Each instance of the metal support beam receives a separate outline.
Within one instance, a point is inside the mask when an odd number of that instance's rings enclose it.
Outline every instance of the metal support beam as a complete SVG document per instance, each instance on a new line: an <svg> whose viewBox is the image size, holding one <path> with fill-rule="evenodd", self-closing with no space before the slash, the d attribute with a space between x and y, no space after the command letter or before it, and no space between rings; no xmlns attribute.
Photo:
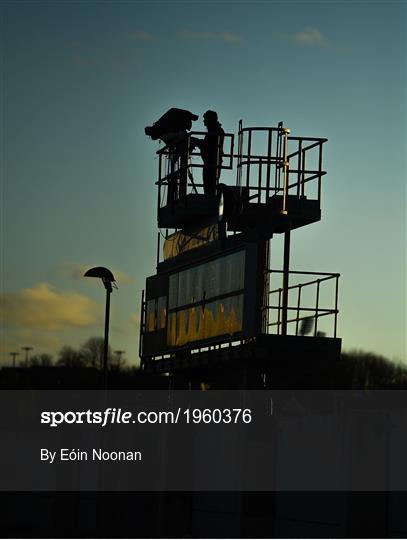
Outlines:
<svg viewBox="0 0 407 540"><path fill-rule="evenodd" d="M282 312L281 335L287 335L288 303L289 274L290 250L290 238L291 232L289 228L284 234L284 250L283 273L283 281L282 304Z"/></svg>
<svg viewBox="0 0 407 540"><path fill-rule="evenodd" d="M103 365L103 384L105 390L108 386L108 353L109 347L108 343L109 339L109 329L110 307L110 301L111 287L106 289L106 297L105 320L105 327L104 342Z"/></svg>

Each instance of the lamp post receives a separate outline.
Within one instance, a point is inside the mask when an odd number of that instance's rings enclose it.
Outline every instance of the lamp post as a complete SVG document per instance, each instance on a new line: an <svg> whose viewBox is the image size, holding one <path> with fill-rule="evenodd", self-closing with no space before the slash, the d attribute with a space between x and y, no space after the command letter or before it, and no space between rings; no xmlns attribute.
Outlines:
<svg viewBox="0 0 407 540"><path fill-rule="evenodd" d="M104 388L107 388L108 360L108 349L109 329L110 307L110 296L113 286L117 287L115 284L115 279L111 271L104 267L94 267L85 272L84 277L95 277L101 279L106 290L105 326L104 343L103 366L103 372Z"/></svg>
<svg viewBox="0 0 407 540"><path fill-rule="evenodd" d="M15 368L16 355L17 356L20 354L17 352L10 352L11 357L12 355L13 361L13 368Z"/></svg>
<svg viewBox="0 0 407 540"><path fill-rule="evenodd" d="M118 360L118 367L120 370L121 365L121 361L122 355L126 352L123 350L119 350L115 351L116 356L117 354Z"/></svg>
<svg viewBox="0 0 407 540"><path fill-rule="evenodd" d="M25 346L20 348L25 351L25 361L28 367L29 352L34 348L31 346Z"/></svg>

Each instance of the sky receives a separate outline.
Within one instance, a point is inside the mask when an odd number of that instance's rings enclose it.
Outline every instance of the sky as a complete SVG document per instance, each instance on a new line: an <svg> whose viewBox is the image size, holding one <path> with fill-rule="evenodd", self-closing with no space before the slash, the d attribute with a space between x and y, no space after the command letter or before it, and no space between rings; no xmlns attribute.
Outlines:
<svg viewBox="0 0 407 540"><path fill-rule="evenodd" d="M291 269L341 273L338 330L345 350L360 349L381 354L396 361L406 362L406 100L407 4L403 1L207 1L203 2L75 1L26 1L1 2L1 272L2 330L0 348L0 365L11 364L10 353L31 345L33 354L56 354L64 344L77 348L89 337L103 335L105 293L99 280L82 278L85 270L96 265L111 268L120 288L112 293L110 342L113 350L124 350L129 365L138 363L138 336L141 292L147 276L155 274L157 143L146 137L143 131L171 107L185 108L200 116L193 128L203 131L202 114L208 109L216 110L225 131L237 133L240 118L246 126L276 126L281 119L294 135L325 137L322 221L292 233ZM277 240L273 268L283 266Z"/></svg>

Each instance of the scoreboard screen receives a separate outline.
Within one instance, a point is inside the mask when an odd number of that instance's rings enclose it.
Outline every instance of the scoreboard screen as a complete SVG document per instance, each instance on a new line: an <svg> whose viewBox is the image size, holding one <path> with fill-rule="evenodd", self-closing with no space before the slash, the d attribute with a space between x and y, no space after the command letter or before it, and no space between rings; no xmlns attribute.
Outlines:
<svg viewBox="0 0 407 540"><path fill-rule="evenodd" d="M145 309L141 330L142 338L141 356L152 356L170 353L181 347L192 347L203 346L253 334L257 267L257 248L252 244L240 244L239 248L220 253L208 259L198 261L149 277L146 284Z"/></svg>
<svg viewBox="0 0 407 540"><path fill-rule="evenodd" d="M171 275L169 279L169 288L167 334L167 344L170 348L223 335L231 336L242 331L243 323L243 299L244 285L245 251L243 250L192 267Z"/></svg>

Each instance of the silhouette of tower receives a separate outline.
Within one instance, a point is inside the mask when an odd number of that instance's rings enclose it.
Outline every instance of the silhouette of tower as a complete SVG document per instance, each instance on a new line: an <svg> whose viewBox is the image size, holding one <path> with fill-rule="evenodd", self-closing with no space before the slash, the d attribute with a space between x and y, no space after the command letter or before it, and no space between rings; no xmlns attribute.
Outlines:
<svg viewBox="0 0 407 540"><path fill-rule="evenodd" d="M333 366L340 356L341 341L337 336L339 274L291 270L290 265L291 236L295 230L320 221L322 179L326 173L322 166L322 149L327 139L295 136L280 122L277 127L244 127L240 120L235 151L234 134L225 133L223 137L222 183L217 182L215 195L204 192L200 171L203 166L195 139L206 135L199 132L185 132L184 146L189 152L177 165L181 170L177 172L170 143L158 150L158 188L157 219L159 229L157 251L157 273L147 278L141 306L140 355L142 369L152 373L169 375L170 391L181 389L238 389L243 404L249 389L326 388L335 385ZM225 497L215 493L200 493L185 498L182 503L185 515L189 515L192 531L186 530L186 536L207 529L207 518L215 524L208 534L217 536L220 526L239 537L249 521L250 508L255 507L266 516L275 505L274 495L230 493ZM281 268L270 267L271 255L279 236L283 239ZM171 498L163 495L162 508L170 509L159 520L162 535L171 521ZM181 191L172 182L187 178L187 184ZM192 459L194 470L200 471L200 462ZM160 129L160 119L153 127Z"/></svg>
<svg viewBox="0 0 407 540"><path fill-rule="evenodd" d="M286 381L284 364L290 364L291 382L295 383L292 364L297 360L304 364L338 358L342 341L337 337L338 289L339 274L290 270L291 235L294 230L321 221L321 181L326 173L322 166L322 149L327 139L295 136L280 122L277 127L244 127L240 120L235 152L234 134L226 133L223 140L222 183L218 183L215 196L204 193L200 175L202 163L195 149L204 133L184 131L184 148L188 148L188 155L183 161L186 189L172 191L177 195L169 200L166 194L175 172L171 144L158 150L158 189L157 220L160 231L157 248L157 273L147 279L141 310L140 353L142 369L157 373L168 373L192 387L209 378L211 383L234 387L238 370L266 385ZM282 268L270 268L270 259L274 242L279 236L283 237ZM147 133L160 128L160 119ZM177 131L170 126L165 125L166 131Z"/></svg>

